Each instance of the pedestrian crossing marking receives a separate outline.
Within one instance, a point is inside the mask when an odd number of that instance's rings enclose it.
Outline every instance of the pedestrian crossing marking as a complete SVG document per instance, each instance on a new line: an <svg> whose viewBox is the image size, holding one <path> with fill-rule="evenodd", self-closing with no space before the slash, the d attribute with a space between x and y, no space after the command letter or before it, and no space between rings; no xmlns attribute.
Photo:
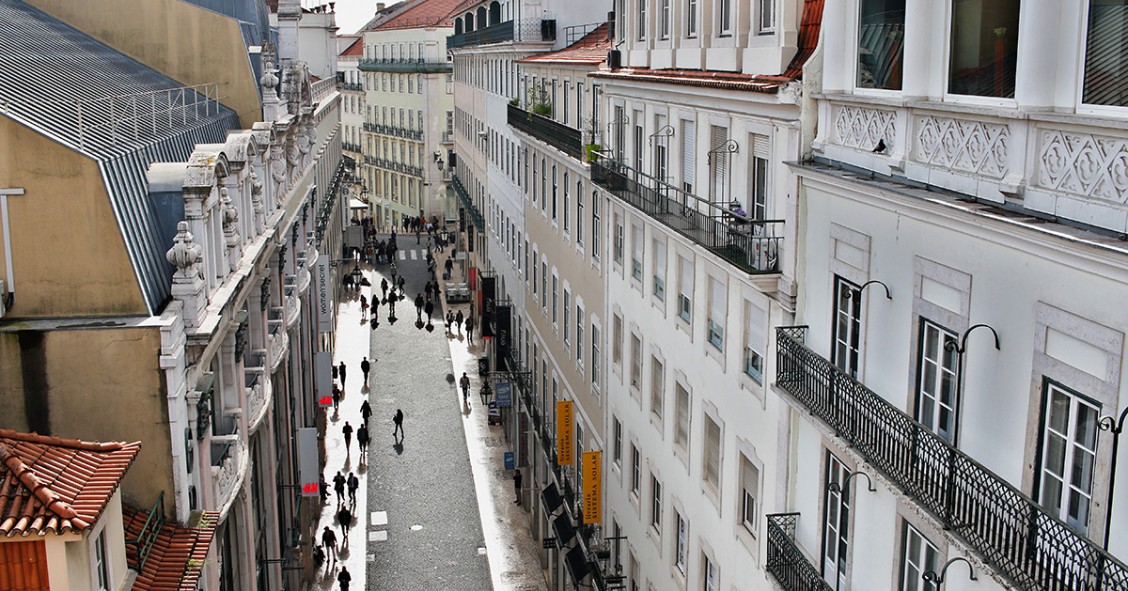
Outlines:
<svg viewBox="0 0 1128 591"><path fill-rule="evenodd" d="M400 261L406 260L407 256L406 251L402 250L398 250L399 256Z"/></svg>
<svg viewBox="0 0 1128 591"><path fill-rule="evenodd" d="M380 526L388 524L387 511L375 511L371 513L371 521L370 525L375 526Z"/></svg>
<svg viewBox="0 0 1128 591"><path fill-rule="evenodd" d="M385 541L389 538L386 530L377 531L369 532L368 537L368 541L371 542Z"/></svg>
<svg viewBox="0 0 1128 591"><path fill-rule="evenodd" d="M410 251L411 255L411 258L414 262L414 260L418 260L418 251L416 250L412 250Z"/></svg>

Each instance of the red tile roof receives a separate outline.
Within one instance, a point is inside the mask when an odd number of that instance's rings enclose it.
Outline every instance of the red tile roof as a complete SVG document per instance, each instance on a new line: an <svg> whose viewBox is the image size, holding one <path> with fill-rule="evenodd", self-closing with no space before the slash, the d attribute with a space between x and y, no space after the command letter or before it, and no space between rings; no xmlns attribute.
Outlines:
<svg viewBox="0 0 1128 591"><path fill-rule="evenodd" d="M362 38L356 38L345 50L341 52L340 56L345 57L358 57L364 55L364 44Z"/></svg>
<svg viewBox="0 0 1128 591"><path fill-rule="evenodd" d="M452 12L462 0L420 0L389 19L371 29L377 31L437 27L453 27L453 22Z"/></svg>
<svg viewBox="0 0 1128 591"><path fill-rule="evenodd" d="M590 65L597 65L606 61L607 54L613 45L613 40L608 38L608 24L604 23L567 47L558 51L538 54L518 60L519 63L540 63Z"/></svg>
<svg viewBox="0 0 1128 591"><path fill-rule="evenodd" d="M0 536L62 534L69 531L82 531L92 526L104 510L140 450L140 443L96 443L30 434L0 428Z"/></svg>
<svg viewBox="0 0 1128 591"><path fill-rule="evenodd" d="M196 591L202 572L202 566L205 561L219 521L219 512L202 512L191 527L182 527L166 522L160 530L132 587L132 591ZM149 512L125 505L123 512L126 540L137 540L149 516ZM127 561L132 568L136 568L138 548L137 544L128 544L127 549Z"/></svg>
<svg viewBox="0 0 1128 591"><path fill-rule="evenodd" d="M632 68L593 72L591 76L603 78L639 80L671 84L766 93L775 93L787 83L801 78L804 65L816 49L819 37L824 4L825 0L804 0L797 46L797 53L781 75L751 75L720 71Z"/></svg>

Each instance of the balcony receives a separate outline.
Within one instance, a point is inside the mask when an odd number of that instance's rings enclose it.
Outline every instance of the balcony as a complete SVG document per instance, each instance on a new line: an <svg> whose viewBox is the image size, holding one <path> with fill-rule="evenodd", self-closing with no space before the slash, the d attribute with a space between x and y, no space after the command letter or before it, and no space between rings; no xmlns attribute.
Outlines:
<svg viewBox="0 0 1128 591"><path fill-rule="evenodd" d="M477 227L479 231L485 231L484 219L481 213L475 205L471 197L462 184L458 176L454 175L452 178L452 184L462 206L471 218L473 224Z"/></svg>
<svg viewBox="0 0 1128 591"><path fill-rule="evenodd" d="M441 135L441 144L454 144L454 131L444 131Z"/></svg>
<svg viewBox="0 0 1128 591"><path fill-rule="evenodd" d="M514 22L510 20L505 22L489 26L475 31L449 36L447 40L447 49L450 49L510 41L514 40Z"/></svg>
<svg viewBox="0 0 1128 591"><path fill-rule="evenodd" d="M725 205L710 202L604 156L600 155L591 165L592 181L669 228L699 244L743 271L752 274L778 273L783 220L758 220L735 214Z"/></svg>
<svg viewBox="0 0 1128 591"><path fill-rule="evenodd" d="M286 330L292 329L296 326L300 316L301 304L295 288L295 287L285 287L284 305L283 314Z"/></svg>
<svg viewBox="0 0 1128 591"><path fill-rule="evenodd" d="M246 417L247 415L248 432L254 433L261 424L268 408L272 397L272 383L261 367L245 370L245 387L247 403ZM262 353L257 354L260 358Z"/></svg>
<svg viewBox="0 0 1128 591"><path fill-rule="evenodd" d="M365 129L378 134L417 141L423 141L424 132L420 129L413 129L400 126L385 124L377 124L365 123Z"/></svg>
<svg viewBox="0 0 1128 591"><path fill-rule="evenodd" d="M303 266L303 267L298 270L296 285L298 298L303 297L308 293L311 282L311 274L308 269Z"/></svg>
<svg viewBox="0 0 1128 591"><path fill-rule="evenodd" d="M777 386L829 427L870 464L942 523L944 529L958 536L1019 589L1077 590L1128 589L1128 567L1055 517L1045 512L1038 503L919 423L803 344L807 327L781 327L777 329Z"/></svg>
<svg viewBox="0 0 1128 591"><path fill-rule="evenodd" d="M583 150L580 131L559 123L551 119L524 110L514 105L508 105L508 124L514 128L550 145L578 160L582 158Z"/></svg>
<svg viewBox="0 0 1128 591"><path fill-rule="evenodd" d="M786 591L833 591L833 588L824 581L818 568L810 562L795 541L795 529L799 513L785 513L781 514L767 515L768 532L767 551L767 569Z"/></svg>
<svg viewBox="0 0 1128 591"><path fill-rule="evenodd" d="M324 100L334 93L337 89L336 78L327 78L322 80L317 81L312 83L312 100L315 102L320 102Z"/></svg>
<svg viewBox="0 0 1128 591"><path fill-rule="evenodd" d="M238 434L222 436L214 436L211 440L211 454L212 460L211 473L215 505L211 509L220 512L221 519L225 518L241 488L247 472L248 455L246 445Z"/></svg>
<svg viewBox="0 0 1128 591"><path fill-rule="evenodd" d="M282 329L281 319L277 320L271 319L268 339L268 350L270 362L270 373L276 372L287 355L288 351L289 340L288 333ZM277 309L271 312L278 312Z"/></svg>
<svg viewBox="0 0 1128 591"><path fill-rule="evenodd" d="M339 83L338 86L339 90L350 91L364 91L363 86L359 83Z"/></svg>
<svg viewBox="0 0 1128 591"><path fill-rule="evenodd" d="M375 72L406 73L450 73L453 69L453 64L445 60L427 60L419 58L373 58L371 59L361 59L358 64L358 69L362 71Z"/></svg>

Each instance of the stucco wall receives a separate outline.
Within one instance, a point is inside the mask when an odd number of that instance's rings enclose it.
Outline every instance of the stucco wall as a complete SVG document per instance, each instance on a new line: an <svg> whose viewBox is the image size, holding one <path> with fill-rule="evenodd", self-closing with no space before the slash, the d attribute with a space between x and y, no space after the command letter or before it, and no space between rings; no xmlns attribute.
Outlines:
<svg viewBox="0 0 1128 591"><path fill-rule="evenodd" d="M91 0L80 2L69 0L31 0L29 3L131 57L187 85L216 83L220 85L221 102L239 112L241 127L248 128L263 117L256 81L238 23L234 19L176 0Z"/></svg>
<svg viewBox="0 0 1128 591"><path fill-rule="evenodd" d="M15 302L8 315L23 317L146 314L146 308L96 162L6 118L0 118L0 186L25 188L25 195L8 198L14 265ZM0 270L5 265L0 256Z"/></svg>
<svg viewBox="0 0 1128 591"><path fill-rule="evenodd" d="M91 330L17 331L0 333L0 427L96 441L142 441L142 451L122 483L123 501L145 507L152 506L161 490L172 499L171 452L164 387L159 366L160 331L156 327Z"/></svg>

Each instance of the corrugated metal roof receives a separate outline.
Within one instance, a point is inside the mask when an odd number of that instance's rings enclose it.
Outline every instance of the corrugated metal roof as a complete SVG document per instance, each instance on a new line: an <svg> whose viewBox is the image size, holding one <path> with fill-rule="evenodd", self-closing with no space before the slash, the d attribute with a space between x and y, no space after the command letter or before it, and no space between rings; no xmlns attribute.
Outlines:
<svg viewBox="0 0 1128 591"><path fill-rule="evenodd" d="M169 296L172 269L163 256L169 245L161 243L155 211L147 199L146 170L151 162L187 160L196 143L223 143L229 130L239 128L236 112L132 59L18 0L0 0L0 113L97 161L136 274L151 314L159 311Z"/></svg>

